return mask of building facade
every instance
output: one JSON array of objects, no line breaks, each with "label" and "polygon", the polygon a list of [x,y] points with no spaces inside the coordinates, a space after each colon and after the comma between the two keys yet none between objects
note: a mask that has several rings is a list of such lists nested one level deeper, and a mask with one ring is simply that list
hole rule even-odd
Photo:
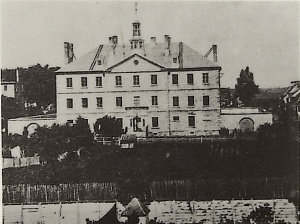
[{"label": "building facade", "polygon": [[150,43],[145,43],[141,36],[140,22],[133,22],[133,36],[128,45],[124,44],[118,44],[118,36],[109,37],[109,44],[102,45],[73,62],[73,45],[65,42],[65,51],[68,64],[57,72],[57,119],[59,123],[73,123],[80,116],[87,119],[92,129],[97,119],[107,115],[119,119],[125,132],[139,136],[168,136],[207,135],[218,134],[221,125],[220,108],[220,74],[221,68],[216,62],[216,46],[213,47],[214,61],[209,60],[182,42],[173,43],[168,35],[164,36],[164,43],[156,43],[156,38],[152,37]]}]

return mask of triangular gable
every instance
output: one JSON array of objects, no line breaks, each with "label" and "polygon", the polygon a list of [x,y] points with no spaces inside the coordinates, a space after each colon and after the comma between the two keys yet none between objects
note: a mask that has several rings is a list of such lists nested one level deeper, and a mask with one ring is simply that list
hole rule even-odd
[{"label": "triangular gable", "polygon": [[107,69],[108,71],[117,72],[130,72],[149,71],[159,71],[164,68],[164,67],[148,59],[137,54],[134,54],[129,57],[123,60]]}]

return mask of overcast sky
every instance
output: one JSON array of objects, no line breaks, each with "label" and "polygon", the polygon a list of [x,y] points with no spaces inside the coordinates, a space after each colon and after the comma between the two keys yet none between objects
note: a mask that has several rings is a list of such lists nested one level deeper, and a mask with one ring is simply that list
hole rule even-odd
[{"label": "overcast sky", "polygon": [[[182,41],[203,55],[209,50],[212,44],[218,44],[218,62],[223,68],[222,87],[234,86],[241,69],[249,66],[254,75],[256,84],[262,87],[269,87],[288,86],[292,80],[299,80],[299,1],[289,2],[242,2],[164,1],[149,2],[143,1],[138,3],[138,19],[141,23],[142,35],[146,42],[150,41],[150,36],[157,36],[157,42],[162,42],[164,34],[169,34],[174,42]],[[57,2],[44,1],[24,2],[11,1],[7,2],[1,1],[1,68],[27,67],[38,63],[42,65],[59,66],[64,66],[63,49],[63,41],[74,42],[74,51],[77,58],[95,48],[100,44],[107,44],[109,36],[115,35],[119,36],[119,42],[129,43],[129,39],[132,35],[132,23],[135,19],[134,6],[134,1],[121,2],[69,1]]]}]

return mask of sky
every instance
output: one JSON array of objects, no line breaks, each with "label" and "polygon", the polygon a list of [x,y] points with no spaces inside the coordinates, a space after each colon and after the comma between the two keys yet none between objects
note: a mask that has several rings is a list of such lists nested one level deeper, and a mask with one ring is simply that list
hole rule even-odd
[{"label": "sky", "polygon": [[150,37],[155,36],[158,42],[164,42],[163,37],[166,33],[171,36],[172,42],[184,42],[204,56],[213,44],[218,45],[218,63],[222,68],[222,74],[221,83],[222,87],[234,87],[241,70],[249,66],[250,70],[254,75],[255,83],[262,87],[287,87],[291,81],[300,80],[299,65],[299,1],[282,1],[250,2],[216,1],[212,2],[204,1],[138,1],[138,12],[136,16],[135,12],[134,1],[28,1],[1,1],[1,68],[9,68],[26,67],[40,63],[41,65],[64,66],[64,56],[63,41],[74,43],[74,55],[78,58],[101,44],[107,44],[109,36],[118,35],[119,42],[128,44],[132,34],[132,22],[138,19],[141,23],[142,36],[146,43],[150,41]]}]

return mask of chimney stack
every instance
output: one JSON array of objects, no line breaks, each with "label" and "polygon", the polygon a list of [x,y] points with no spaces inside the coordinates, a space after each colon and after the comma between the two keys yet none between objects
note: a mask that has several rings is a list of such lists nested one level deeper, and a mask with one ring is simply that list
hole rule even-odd
[{"label": "chimney stack", "polygon": [[170,49],[171,37],[168,35],[164,35],[166,47],[165,50],[165,55],[170,55]]},{"label": "chimney stack", "polygon": [[117,45],[118,43],[118,37],[116,36],[112,36],[112,41],[114,45]]},{"label": "chimney stack", "polygon": [[69,64],[69,63],[73,62],[73,58],[74,54],[73,49],[73,44],[68,42],[64,42],[64,48],[65,60],[65,64]]},{"label": "chimney stack", "polygon": [[179,44],[179,53],[178,57],[179,63],[179,68],[183,68],[183,44],[181,41]]},{"label": "chimney stack", "polygon": [[212,45],[213,51],[213,58],[214,62],[217,62],[217,45]]}]

